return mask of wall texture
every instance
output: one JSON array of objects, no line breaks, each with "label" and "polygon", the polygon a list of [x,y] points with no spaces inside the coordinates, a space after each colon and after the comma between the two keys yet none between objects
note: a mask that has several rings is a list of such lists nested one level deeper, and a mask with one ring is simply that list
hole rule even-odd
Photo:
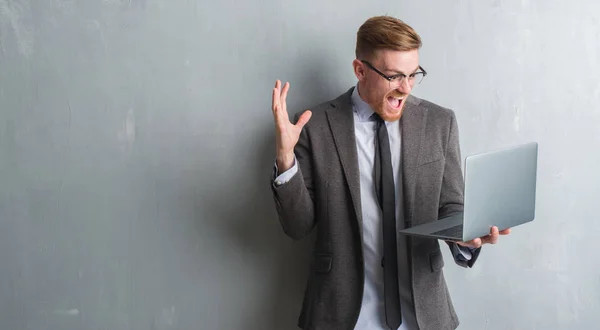
[{"label": "wall texture", "polygon": [[275,148],[269,93],[276,78],[292,82],[288,108],[301,110],[338,95],[355,83],[351,68],[356,29],[369,15],[392,14],[412,24],[425,40],[420,61],[430,74],[414,94],[455,110],[460,124],[463,156],[532,140],[540,141],[537,221],[518,228],[496,246],[486,247],[476,267],[465,271],[447,262],[446,275],[464,329],[593,329],[600,320],[600,259],[595,256],[600,223],[595,221],[600,190],[600,137],[595,131],[600,125],[600,13],[599,1],[393,1],[324,1],[280,2],[161,0],[46,1],[0,0],[0,329],[38,329],[294,329],[306,278],[310,241],[295,242],[284,236],[276,218],[268,184]]}]

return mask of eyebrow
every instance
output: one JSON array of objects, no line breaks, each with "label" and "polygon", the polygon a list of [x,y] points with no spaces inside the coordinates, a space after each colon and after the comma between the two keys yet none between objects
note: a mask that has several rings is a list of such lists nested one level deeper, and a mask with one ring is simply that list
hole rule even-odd
[{"label": "eyebrow", "polygon": [[406,74],[401,71],[390,69],[386,69],[384,70],[388,72],[392,72],[396,73],[394,75],[402,74],[407,76],[416,72],[420,69],[420,65],[409,74]]}]

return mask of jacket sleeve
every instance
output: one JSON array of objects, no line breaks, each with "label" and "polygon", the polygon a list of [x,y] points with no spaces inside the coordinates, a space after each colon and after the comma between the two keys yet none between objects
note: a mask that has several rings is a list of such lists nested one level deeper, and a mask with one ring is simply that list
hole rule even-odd
[{"label": "jacket sleeve", "polygon": [[[444,217],[456,212],[462,212],[464,208],[464,196],[463,192],[464,182],[461,166],[461,157],[459,141],[459,132],[455,114],[452,111],[451,116],[450,125],[445,153],[445,165],[440,199],[439,218]],[[446,241],[449,247],[456,263],[460,266],[465,267],[472,267],[478,258],[481,248],[475,249],[469,249],[471,253],[471,257],[468,261],[459,250],[458,244]]]},{"label": "jacket sleeve", "polygon": [[[279,220],[286,235],[294,239],[302,239],[310,233],[316,224],[314,210],[314,189],[312,177],[312,155],[307,124],[302,131],[294,151],[296,159],[297,170],[287,182],[276,182],[277,171],[274,169],[271,179],[271,187]],[[298,113],[294,119],[296,123],[299,116]]]}]

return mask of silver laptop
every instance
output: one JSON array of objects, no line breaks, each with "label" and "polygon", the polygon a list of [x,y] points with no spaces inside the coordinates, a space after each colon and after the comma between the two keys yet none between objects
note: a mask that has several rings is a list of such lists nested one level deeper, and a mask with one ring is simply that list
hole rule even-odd
[{"label": "silver laptop", "polygon": [[467,157],[465,164],[464,211],[441,219],[399,231],[403,234],[442,239],[452,241],[469,241],[475,238],[489,235],[491,226],[496,226],[501,230],[523,224],[535,220],[535,206],[538,148],[537,142],[529,143]]}]

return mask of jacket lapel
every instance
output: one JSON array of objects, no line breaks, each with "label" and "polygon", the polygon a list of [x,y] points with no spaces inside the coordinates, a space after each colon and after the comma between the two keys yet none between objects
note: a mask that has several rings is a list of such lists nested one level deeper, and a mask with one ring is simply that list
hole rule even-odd
[{"label": "jacket lapel", "polygon": [[[348,183],[354,208],[362,231],[362,211],[360,199],[360,180],[354,128],[354,120],[351,102],[351,94],[354,87],[331,103],[331,107],[326,112],[329,124],[346,179]],[[427,109],[419,106],[420,100],[410,95],[401,118],[402,150],[401,149],[405,213],[406,220],[412,225],[412,218],[414,210],[415,194],[417,179],[417,170],[420,153],[421,140],[424,135],[425,125],[427,114]]]},{"label": "jacket lapel", "polygon": [[351,101],[351,96],[354,86],[349,91],[342,95],[331,103],[332,107],[326,110],[326,113],[333,138],[343,169],[349,188],[354,208],[362,231],[362,211],[360,199],[360,180],[358,164],[358,155],[357,155],[353,113]]},{"label": "jacket lapel", "polygon": [[420,152],[421,141],[424,133],[427,114],[427,109],[418,106],[420,100],[410,96],[409,97],[401,118],[402,146],[401,152],[403,180],[405,217],[409,224],[412,225],[412,218],[414,209],[415,195],[415,191],[417,180],[417,170]]}]

